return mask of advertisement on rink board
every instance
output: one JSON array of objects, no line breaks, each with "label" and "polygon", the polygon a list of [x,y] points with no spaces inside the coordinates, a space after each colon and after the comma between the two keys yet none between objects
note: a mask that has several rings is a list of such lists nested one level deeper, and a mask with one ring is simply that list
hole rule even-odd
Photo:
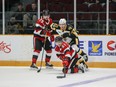
[{"label": "advertisement on rink board", "polygon": [[107,50],[104,52],[104,56],[116,56],[116,40],[111,40],[113,39],[109,40],[106,42],[106,46]]},{"label": "advertisement on rink board", "polygon": [[[80,42],[79,40],[79,47],[88,55],[90,63],[91,62],[116,62],[116,36],[97,36],[99,35],[95,36],[96,35],[90,36],[92,35],[88,36],[80,35],[79,38]],[[17,60],[22,61],[31,61],[31,59],[33,52],[33,36],[31,35],[25,35],[27,36],[19,35],[13,35],[15,36],[11,35],[10,36],[8,35],[4,35],[2,36],[1,34],[0,39],[0,60],[10,60],[19,61]],[[52,61],[61,61],[56,57],[55,53],[56,54],[53,48],[52,59]],[[38,56],[41,58],[41,55]]]},{"label": "advertisement on rink board", "polygon": [[11,51],[11,44],[7,43],[3,41],[1,41],[0,44],[0,51],[3,51],[5,53],[10,53]]}]

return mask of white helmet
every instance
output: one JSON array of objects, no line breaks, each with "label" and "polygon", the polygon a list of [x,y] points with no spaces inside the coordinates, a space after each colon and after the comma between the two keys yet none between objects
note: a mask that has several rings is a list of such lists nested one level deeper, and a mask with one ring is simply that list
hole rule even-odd
[{"label": "white helmet", "polygon": [[61,18],[59,21],[59,24],[66,24],[66,19],[65,18]]}]

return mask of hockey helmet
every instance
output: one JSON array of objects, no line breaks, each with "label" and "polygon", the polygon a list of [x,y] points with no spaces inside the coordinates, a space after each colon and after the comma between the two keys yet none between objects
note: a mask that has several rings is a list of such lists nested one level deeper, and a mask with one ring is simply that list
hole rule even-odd
[{"label": "hockey helmet", "polygon": [[61,18],[59,21],[59,24],[66,24],[66,19],[65,18]]},{"label": "hockey helmet", "polygon": [[43,10],[42,14],[44,15],[42,16],[46,16],[50,15],[49,10]]},{"label": "hockey helmet", "polygon": [[55,43],[61,43],[63,40],[64,39],[60,36],[57,36],[55,39]]}]

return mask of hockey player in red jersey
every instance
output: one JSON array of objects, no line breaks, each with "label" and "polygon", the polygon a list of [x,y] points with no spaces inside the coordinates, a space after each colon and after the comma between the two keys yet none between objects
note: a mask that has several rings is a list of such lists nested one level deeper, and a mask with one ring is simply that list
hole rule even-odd
[{"label": "hockey player in red jersey", "polygon": [[49,10],[43,10],[42,17],[43,18],[38,19],[36,23],[34,31],[33,44],[34,49],[32,59],[32,63],[30,67],[33,68],[38,68],[36,65],[37,60],[40,53],[42,49],[42,46],[46,52],[45,63],[46,67],[53,67],[52,63],[51,65],[50,62],[51,57],[52,49],[50,41],[50,39],[51,41],[53,36],[51,34],[52,30],[51,30],[50,26],[52,23],[52,19],[50,17]]},{"label": "hockey player in red jersey", "polygon": [[[80,70],[83,72],[84,72],[84,66],[80,66],[80,62],[83,61],[84,63],[84,59],[81,57],[79,57],[78,53],[66,42],[64,42],[62,37],[61,36],[57,36],[55,39],[56,46],[55,49],[57,57],[62,60],[62,63],[65,68],[64,69],[63,67],[63,72],[66,73],[77,73],[79,69]],[[65,72],[64,70],[65,69]]]}]

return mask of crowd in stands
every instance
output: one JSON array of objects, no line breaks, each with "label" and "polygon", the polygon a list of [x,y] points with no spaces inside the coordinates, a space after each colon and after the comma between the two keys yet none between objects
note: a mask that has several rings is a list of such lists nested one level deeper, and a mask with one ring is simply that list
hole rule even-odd
[{"label": "crowd in stands", "polygon": [[[17,6],[17,10],[15,12],[11,17],[8,23],[8,25],[6,29],[7,29],[6,32],[7,34],[7,31],[9,35],[9,33],[12,34],[19,34],[17,33],[21,34],[28,33],[26,34],[34,32],[33,31],[33,29],[37,19],[37,6],[35,2],[34,2],[31,4],[29,9],[27,10],[26,11],[23,7],[23,5],[20,1]],[[31,30],[28,30],[29,29]]]},{"label": "crowd in stands", "polygon": [[[82,29],[80,33],[85,34],[93,33],[94,34],[92,30],[91,32],[87,30],[88,28],[92,29],[97,28],[103,28],[103,26],[98,26],[98,20],[101,20],[100,24],[104,25],[106,22],[106,0],[76,0],[77,2],[77,8],[76,6],[77,12],[77,29]],[[20,2],[16,0],[18,2],[17,9],[12,15],[9,19],[8,23],[6,27],[6,33],[9,34],[32,34],[33,32],[34,26],[37,19],[37,1],[39,0],[34,0],[34,2],[25,5],[24,7],[24,2]],[[74,13],[73,15],[74,8],[74,4],[73,0],[40,0],[40,10],[46,9],[46,8],[50,10],[51,14],[51,18],[52,18],[54,22],[56,22],[61,18],[65,18],[69,21],[73,22],[74,18]],[[116,0],[110,0],[110,7],[109,7],[111,14],[110,12],[110,17],[111,23],[109,24],[113,23],[116,23]],[[115,24],[113,24],[113,27],[111,28],[115,28]],[[106,27],[105,25],[104,29]],[[116,34],[116,29],[115,32]],[[101,32],[96,32],[99,33]],[[101,31],[103,31],[102,29]]]},{"label": "crowd in stands", "polygon": [[1,0],[0,1],[0,35],[2,32],[2,4]]}]

